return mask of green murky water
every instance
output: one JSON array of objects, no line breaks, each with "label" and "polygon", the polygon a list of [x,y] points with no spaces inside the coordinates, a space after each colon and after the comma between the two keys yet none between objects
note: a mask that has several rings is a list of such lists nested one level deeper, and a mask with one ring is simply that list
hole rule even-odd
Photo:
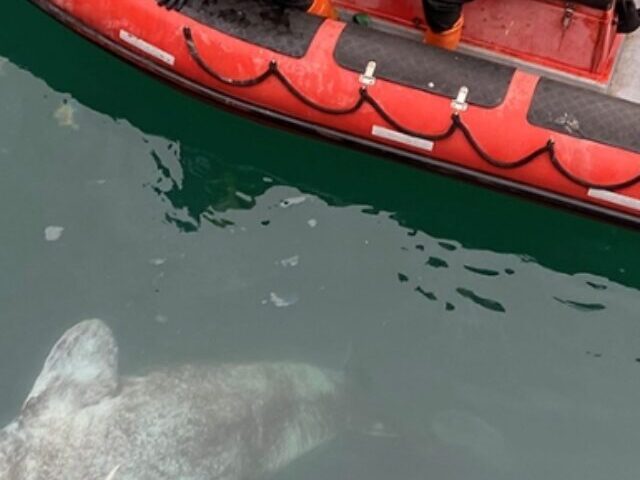
[{"label": "green murky water", "polygon": [[636,479],[640,470],[640,282],[638,233],[582,218],[345,149],[251,123],[188,98],[129,67],[68,32],[22,0],[11,0],[2,13],[0,38],[0,423],[15,416],[51,345],[65,329],[83,318],[100,317],[111,325],[120,343],[122,372],[129,373],[175,362],[292,359],[339,368],[349,350],[372,379],[369,396],[399,426],[400,438],[342,437],[305,457],[281,473],[281,478],[406,479]]}]

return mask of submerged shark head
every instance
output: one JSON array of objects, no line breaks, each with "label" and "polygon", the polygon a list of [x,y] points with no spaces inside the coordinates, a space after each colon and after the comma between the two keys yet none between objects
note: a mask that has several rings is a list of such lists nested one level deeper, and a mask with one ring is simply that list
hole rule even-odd
[{"label": "submerged shark head", "polygon": [[117,392],[118,386],[117,359],[117,346],[111,330],[100,320],[93,319],[81,322],[67,331],[54,346],[46,360],[42,370],[23,404],[18,418],[0,431],[0,479],[14,480],[24,477],[25,462],[29,449],[29,436],[26,432],[43,418],[60,417],[68,416]]},{"label": "submerged shark head", "polygon": [[0,480],[86,480],[147,479],[152,470],[155,480],[172,480],[176,478],[202,478],[240,480],[269,474],[333,437],[343,428],[344,384],[341,374],[304,364],[283,362],[261,362],[250,364],[186,365],[154,371],[143,377],[120,377],[118,371],[118,348],[112,332],[104,322],[95,319],[81,322],[67,331],[53,347],[16,420],[0,431]]},{"label": "submerged shark head", "polygon": [[0,478],[5,479],[10,479],[17,478],[16,468],[22,463],[20,459],[24,456],[24,440],[20,434],[17,421],[15,421],[0,431]]},{"label": "submerged shark head", "polygon": [[108,326],[99,319],[84,320],[67,331],[54,346],[46,360],[44,366],[22,408],[21,416],[28,417],[35,414],[44,415],[68,415],[79,409],[92,405],[118,392],[118,348],[112,333]]}]

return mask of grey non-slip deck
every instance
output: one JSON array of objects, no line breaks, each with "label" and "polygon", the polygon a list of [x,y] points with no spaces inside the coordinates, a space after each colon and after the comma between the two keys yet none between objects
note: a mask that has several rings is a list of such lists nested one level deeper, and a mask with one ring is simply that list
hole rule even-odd
[{"label": "grey non-slip deck", "polygon": [[377,65],[375,76],[380,78],[452,98],[455,98],[460,88],[464,86],[469,87],[469,103],[485,107],[495,107],[503,102],[515,70],[513,67],[502,65],[460,53],[456,53],[425,45],[420,42],[356,25],[347,25],[336,47],[335,58],[338,64],[349,70],[363,72],[368,62],[374,60]]},{"label": "grey non-slip deck", "polygon": [[305,55],[311,42],[323,20],[322,18],[304,13],[303,9],[284,8],[274,1],[270,0],[189,0],[181,12],[197,21],[229,35],[292,57],[301,57]]},{"label": "grey non-slip deck", "polygon": [[557,81],[543,78],[538,83],[528,115],[528,119],[532,124],[579,138],[587,139],[640,153],[640,105],[632,102]]}]

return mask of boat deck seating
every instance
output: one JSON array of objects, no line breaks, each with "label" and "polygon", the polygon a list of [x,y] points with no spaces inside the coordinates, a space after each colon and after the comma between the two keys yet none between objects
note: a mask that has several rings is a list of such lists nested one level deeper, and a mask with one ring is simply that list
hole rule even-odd
[{"label": "boat deck seating", "polygon": [[363,72],[368,62],[372,60],[377,62],[376,77],[452,98],[456,97],[460,87],[465,86],[470,90],[468,99],[470,103],[485,107],[494,107],[502,103],[514,73],[514,68],[502,65],[460,53],[454,53],[425,45],[419,42],[357,25],[349,24],[345,29],[340,38],[335,51],[335,59],[341,67],[354,71]]},{"label": "boat deck seating", "polygon": [[579,138],[587,139],[640,153],[640,105],[632,102],[546,78],[542,78],[538,84],[528,114],[529,123]]}]

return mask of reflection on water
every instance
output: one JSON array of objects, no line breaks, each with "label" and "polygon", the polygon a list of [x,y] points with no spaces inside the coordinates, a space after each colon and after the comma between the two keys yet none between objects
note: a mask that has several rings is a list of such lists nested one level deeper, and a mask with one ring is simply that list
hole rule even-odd
[{"label": "reflection on water", "polygon": [[200,228],[202,219],[222,228],[233,225],[233,222],[225,217],[225,211],[236,209],[249,209],[255,206],[254,198],[264,192],[273,181],[267,177],[256,179],[256,172],[240,169],[229,171],[223,162],[214,156],[185,147],[179,152],[174,144],[169,144],[165,153],[152,150],[151,155],[158,169],[159,177],[153,186],[154,190],[173,205],[174,210],[166,215],[166,220],[184,232],[192,232]]},{"label": "reflection on water", "polygon": [[[637,472],[640,330],[638,319],[637,235],[387,163],[381,160],[250,124],[182,97],[133,72],[51,25],[50,33],[69,49],[86,49],[91,55],[74,55],[111,82],[88,85],[60,68],[49,68],[17,44],[0,43],[0,54],[9,55],[0,75],[0,190],[3,194],[0,236],[0,303],[2,310],[0,345],[0,421],[14,419],[51,345],[65,330],[84,318],[101,317],[119,338],[121,371],[126,375],[151,372],[169,364],[299,362],[337,371],[354,362],[370,378],[360,405],[383,416],[398,436],[373,436],[348,431],[280,471],[278,478],[454,479],[541,478],[628,479]],[[104,86],[112,82],[144,86],[144,96]],[[59,94],[43,81],[69,86],[71,94]],[[13,57],[41,75],[44,81],[15,65]],[[15,7],[25,21],[36,13]],[[160,111],[173,112],[165,124]]]}]

